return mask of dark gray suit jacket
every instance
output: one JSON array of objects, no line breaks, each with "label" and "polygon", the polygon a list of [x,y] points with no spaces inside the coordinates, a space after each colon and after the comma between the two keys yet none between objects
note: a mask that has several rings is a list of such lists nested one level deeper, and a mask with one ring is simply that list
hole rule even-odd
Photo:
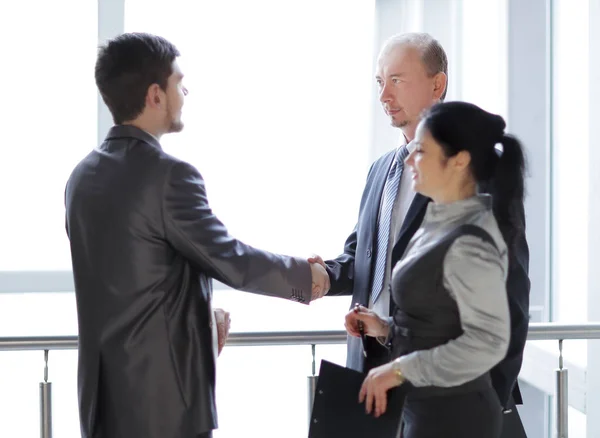
[{"label": "dark gray suit jacket", "polygon": [[[367,306],[372,279],[373,264],[377,237],[377,222],[382,193],[387,175],[396,151],[392,150],[374,162],[369,172],[361,201],[357,225],[345,244],[344,253],[335,259],[326,262],[331,284],[329,295],[352,295],[352,304],[357,303]],[[529,298],[530,284],[528,276],[528,267],[529,253],[524,233],[517,240],[515,247],[509,251],[509,271],[507,281],[507,289],[511,320],[511,338],[507,357],[491,371],[493,384],[503,406],[508,406],[511,393],[516,403],[522,403],[521,396],[517,383],[517,378],[521,367],[529,322]],[[372,338],[367,338],[367,360],[363,355],[363,348],[359,338],[348,337],[347,356],[347,366],[356,370],[365,372],[390,360],[389,352]],[[391,260],[392,267],[402,257],[410,240],[421,225],[429,199],[417,193],[407,213],[397,240],[393,246]],[[525,222],[524,210],[522,205],[518,213]],[[508,235],[510,231],[500,226],[503,236]]]},{"label": "dark gray suit jacket", "polygon": [[[361,199],[358,222],[354,230],[346,241],[343,254],[333,260],[326,261],[327,269],[330,277],[331,287],[328,295],[352,295],[352,305],[359,303],[363,305],[368,305],[377,236],[377,223],[383,188],[396,151],[389,152],[374,162],[368,174],[366,185]],[[371,338],[367,338],[367,361],[366,365],[360,338],[348,337],[347,360],[347,367],[360,371],[366,371],[389,360],[389,351]],[[393,248],[394,253],[404,251],[410,239],[419,227],[424,216],[428,199],[417,193],[403,223],[396,243]]]},{"label": "dark gray suit jacket", "polygon": [[154,137],[132,126],[114,126],[104,142],[77,165],[66,186],[66,228],[70,239],[79,325],[79,357],[78,386],[81,429],[83,438],[179,438],[194,437],[217,427],[215,403],[215,363],[211,333],[211,313],[212,277],[236,289],[308,303],[311,298],[311,270],[306,260],[276,255],[253,248],[233,238],[210,209],[202,177],[194,167],[165,153]]}]

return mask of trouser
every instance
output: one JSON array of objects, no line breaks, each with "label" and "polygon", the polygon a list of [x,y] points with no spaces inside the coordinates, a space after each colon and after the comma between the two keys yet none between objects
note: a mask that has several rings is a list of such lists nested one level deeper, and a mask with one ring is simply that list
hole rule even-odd
[{"label": "trouser", "polygon": [[527,438],[527,436],[518,412],[514,402],[511,398],[507,407],[512,411],[502,414],[502,429],[501,438]]},{"label": "trouser", "polygon": [[419,399],[407,399],[404,407],[402,419],[402,438],[499,438],[502,426],[502,410],[495,391],[491,387],[485,389],[456,395],[438,396]]}]

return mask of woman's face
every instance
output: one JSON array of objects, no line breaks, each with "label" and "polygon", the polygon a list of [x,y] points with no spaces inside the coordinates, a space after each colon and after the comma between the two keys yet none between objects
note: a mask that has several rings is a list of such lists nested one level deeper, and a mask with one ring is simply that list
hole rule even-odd
[{"label": "woman's face", "polygon": [[451,157],[446,157],[444,151],[431,135],[425,125],[421,121],[417,128],[412,151],[406,160],[406,164],[412,173],[412,184],[413,190],[438,202],[451,202],[465,197],[464,188],[466,176],[470,177],[468,166],[471,157],[465,150]]}]

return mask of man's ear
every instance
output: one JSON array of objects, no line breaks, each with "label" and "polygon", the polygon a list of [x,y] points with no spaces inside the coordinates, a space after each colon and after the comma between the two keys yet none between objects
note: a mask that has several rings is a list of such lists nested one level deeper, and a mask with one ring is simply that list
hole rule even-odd
[{"label": "man's ear", "polygon": [[439,101],[444,93],[447,87],[447,75],[442,72],[438,72],[434,77],[433,83],[434,87],[433,94],[434,92],[434,101]]},{"label": "man's ear", "polygon": [[148,89],[146,97],[146,105],[151,108],[161,108],[164,99],[162,90],[158,84],[152,84]]}]

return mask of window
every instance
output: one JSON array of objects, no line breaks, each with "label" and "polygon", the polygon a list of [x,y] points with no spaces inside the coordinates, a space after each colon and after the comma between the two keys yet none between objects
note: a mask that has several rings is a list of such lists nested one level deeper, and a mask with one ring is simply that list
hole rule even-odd
[{"label": "window", "polygon": [[[588,239],[588,188],[589,178],[588,169],[589,123],[589,1],[585,0],[574,3],[563,0],[554,0],[553,23],[553,148],[552,152],[553,172],[553,254],[553,267],[554,317],[556,321],[573,323],[585,321],[587,317]],[[573,236],[573,230],[577,230],[577,235]]]},{"label": "window", "polygon": [[[71,268],[70,253],[64,225],[64,186],[73,167],[97,143],[97,97],[93,74],[97,43],[97,2],[77,0],[55,0],[46,2],[11,1],[0,4],[0,34],[5,62],[0,70],[0,81],[3,85],[4,110],[3,153],[0,162],[0,189],[2,194],[3,210],[0,221],[0,271],[65,270]],[[39,384],[43,379],[43,352],[2,352],[0,356],[0,413],[0,437],[39,437]],[[73,294],[0,294],[0,336],[66,335],[77,333]],[[69,438],[80,436],[77,412],[76,373],[76,352],[51,352],[50,357],[50,378],[53,382],[54,416],[54,435]]]},{"label": "window", "polygon": [[[589,125],[589,66],[590,60],[589,47],[589,0],[574,2],[563,0],[553,0],[552,23],[553,62],[552,69],[553,78],[552,125],[552,266],[552,311],[554,321],[565,323],[579,323],[587,321],[588,267],[589,175],[588,171]],[[587,341],[567,341],[565,345],[565,357],[585,368],[587,364]],[[586,415],[569,407],[569,435],[574,436],[586,436]]]},{"label": "window", "polygon": [[3,155],[0,161],[0,183],[3,206],[0,230],[0,271],[45,270],[62,270],[71,268],[70,254],[64,224],[64,187],[73,167],[97,143],[97,97],[93,73],[97,43],[97,2],[74,0],[55,0],[47,2],[35,2],[35,12],[31,2],[11,1],[0,6],[0,37],[3,41],[3,57],[7,62],[0,71],[0,82],[4,84],[4,101],[8,103],[5,107],[3,141]]},{"label": "window", "polygon": [[507,25],[507,0],[463,0],[462,5],[461,30],[462,49],[458,60],[449,60],[450,64],[458,63],[460,78],[460,100],[472,102],[486,110],[503,116],[506,120],[508,112],[507,102],[508,52]]},{"label": "window", "polygon": [[337,255],[357,219],[358,205],[367,170],[369,103],[372,78],[372,41],[373,1],[304,1],[300,2],[244,1],[190,3],[184,0],[149,3],[143,0],[126,0],[125,31],[146,31],[164,36],[176,44],[182,53],[180,62],[186,75],[184,80],[189,92],[183,112],[186,127],[181,134],[164,137],[165,149],[197,166],[205,178],[211,206],[235,236],[251,244],[277,252],[302,255],[315,251],[325,256]]}]

